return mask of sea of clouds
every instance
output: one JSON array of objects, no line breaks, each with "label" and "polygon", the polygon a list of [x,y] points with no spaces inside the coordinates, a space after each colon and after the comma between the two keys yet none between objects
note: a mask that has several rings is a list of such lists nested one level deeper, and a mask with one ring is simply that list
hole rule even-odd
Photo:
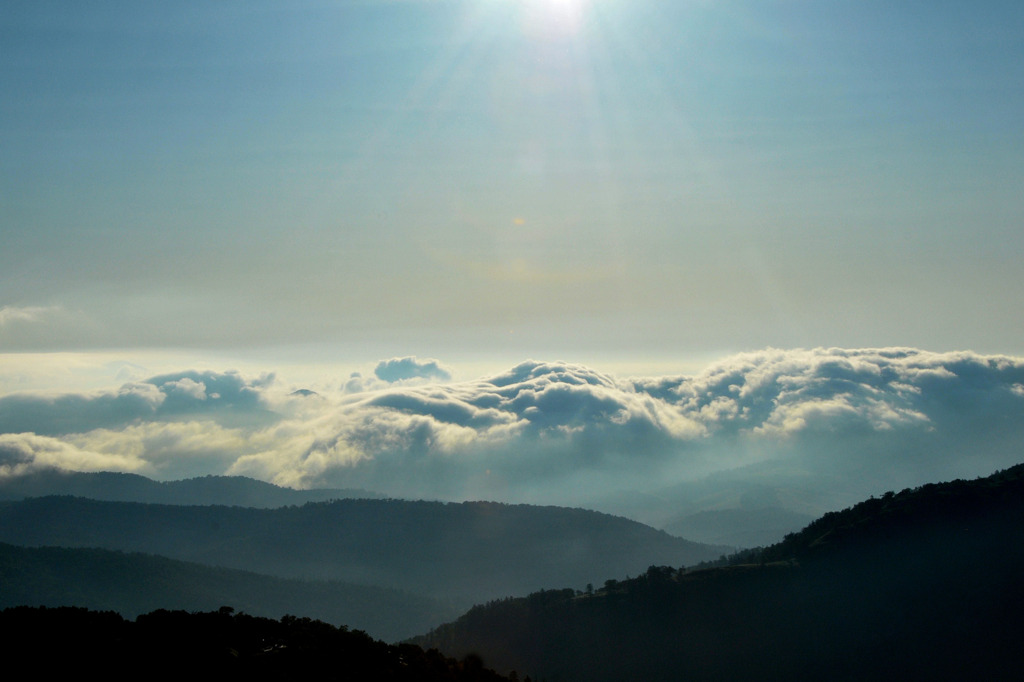
[{"label": "sea of clouds", "polygon": [[246,475],[286,486],[363,488],[405,498],[493,499],[597,506],[625,491],[664,496],[674,486],[698,480],[745,480],[748,484],[813,490],[824,509],[884,491],[948,478],[984,475],[1024,459],[1024,359],[968,352],[936,353],[907,348],[766,350],[730,356],[691,376],[615,377],[578,364],[526,361],[499,375],[453,383],[450,370],[436,360],[407,357],[381,361],[372,376],[353,375],[333,392],[287,391],[270,374],[247,377],[235,372],[183,371],[92,393],[13,393],[0,397],[0,477],[53,466],[82,471],[127,471],[165,480],[212,474]]}]

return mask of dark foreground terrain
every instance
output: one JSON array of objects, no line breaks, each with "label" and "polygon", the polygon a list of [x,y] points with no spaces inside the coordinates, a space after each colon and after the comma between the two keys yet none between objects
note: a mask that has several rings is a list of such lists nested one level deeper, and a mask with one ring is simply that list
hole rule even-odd
[{"label": "dark foreground terrain", "polygon": [[233,613],[228,607],[212,612],[157,611],[139,616],[135,621],[125,620],[119,614],[68,607],[54,609],[19,607],[0,611],[0,631],[5,632],[1,649],[7,669],[41,677],[55,674],[100,675],[108,679],[139,679],[188,674],[205,680],[219,675],[234,679],[337,679],[367,681],[466,681],[497,682],[508,679],[489,670],[478,657],[468,656],[459,661],[410,644],[392,645],[374,640],[363,632],[334,627],[320,621],[290,616],[275,620]]}]

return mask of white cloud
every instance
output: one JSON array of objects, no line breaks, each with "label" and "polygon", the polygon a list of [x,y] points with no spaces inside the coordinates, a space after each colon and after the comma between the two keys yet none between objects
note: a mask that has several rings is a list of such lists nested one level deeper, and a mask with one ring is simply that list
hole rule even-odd
[{"label": "white cloud", "polygon": [[[201,401],[207,399],[206,387],[204,383],[186,377],[176,381],[172,381],[166,382],[163,386],[164,392],[169,395],[181,397],[188,399]],[[213,395],[218,397],[218,394]]]},{"label": "white cloud", "polygon": [[149,464],[146,460],[136,456],[115,452],[102,452],[79,448],[73,444],[62,440],[29,433],[19,434],[0,434],[0,477],[12,476],[48,468],[62,468],[78,471],[114,471],[148,473],[152,474]]},{"label": "white cloud", "polygon": [[378,379],[390,383],[413,379],[426,379],[440,381],[446,381],[451,379],[451,371],[441,365],[438,360],[428,359],[420,359],[412,356],[381,361],[375,368],[374,373]]},{"label": "white cloud", "polygon": [[[560,495],[599,496],[617,487],[654,490],[710,473],[755,464],[766,482],[784,466],[802,474],[844,471],[842,486],[910,485],[953,475],[980,475],[1017,461],[1024,423],[1024,359],[968,353],[935,353],[902,349],[767,350],[725,358],[693,376],[620,379],[580,365],[527,361],[495,377],[449,384],[367,381],[359,392],[341,391],[312,399],[275,393],[272,374],[249,380],[238,373],[177,372],[102,393],[49,396],[14,394],[0,398],[0,428],[9,440],[51,437],[20,446],[14,467],[33,463],[92,469],[101,461],[118,470],[146,471],[163,479],[210,473],[246,474],[285,485],[364,487],[406,497],[489,497],[560,501]],[[832,473],[813,485],[836,485]],[[437,361],[416,361],[399,366],[430,366]]]},{"label": "white cloud", "polygon": [[121,429],[99,429],[82,434],[70,434],[62,439],[83,451],[99,452],[122,457],[127,461],[143,463],[157,478],[170,479],[222,473],[239,457],[253,450],[255,442],[243,429],[228,428],[211,421],[188,421],[184,422],[148,422],[131,425]]}]

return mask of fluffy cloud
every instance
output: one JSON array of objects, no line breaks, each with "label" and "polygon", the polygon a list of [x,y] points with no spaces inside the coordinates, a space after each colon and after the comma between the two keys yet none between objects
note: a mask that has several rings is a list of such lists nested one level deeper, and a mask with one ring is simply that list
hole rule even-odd
[{"label": "fluffy cloud", "polygon": [[842,490],[852,496],[959,475],[980,475],[1017,461],[1024,423],[1024,359],[961,352],[942,354],[900,349],[767,350],[725,358],[697,375],[619,379],[580,365],[527,361],[495,377],[460,383],[426,383],[422,377],[444,372],[436,362],[402,358],[382,362],[375,373],[390,383],[364,382],[360,391],[308,397],[274,395],[272,375],[250,380],[235,373],[187,372],[160,376],[103,394],[47,396],[13,394],[0,399],[0,432],[19,434],[18,449],[8,442],[8,468],[40,464],[92,469],[102,456],[111,468],[152,472],[164,478],[219,472],[249,475],[287,485],[365,487],[405,497],[485,497],[580,504],[627,487],[654,492],[702,476],[745,476],[766,485],[800,484],[824,491]]},{"label": "fluffy cloud", "polygon": [[183,372],[177,374],[157,376],[142,382],[126,383],[116,390],[92,394],[16,394],[0,397],[0,433],[30,432],[51,436],[78,433],[100,428],[113,429],[146,420],[176,418],[191,414],[205,416],[217,414],[245,420],[274,419],[273,415],[264,405],[263,392],[273,381],[273,375],[265,375],[253,380],[246,380],[237,373]]},{"label": "fluffy cloud", "polygon": [[437,360],[426,359],[422,360],[412,356],[400,358],[394,358],[382,361],[377,365],[374,371],[377,378],[390,383],[412,379],[427,379],[439,381],[447,381],[451,379],[450,371],[441,366]]},{"label": "fluffy cloud", "polygon": [[1017,415],[1020,405],[1010,397],[1024,373],[1024,360],[999,356],[983,356],[966,352],[938,354],[911,349],[832,349],[804,350],[768,350],[726,358],[697,376],[634,380],[634,388],[697,415],[710,432],[789,435],[818,430],[834,433],[850,430],[886,431],[903,427],[948,429],[950,420],[983,419],[991,406]]},{"label": "fluffy cloud", "polygon": [[32,432],[37,434],[53,436],[78,432],[95,428],[115,427],[138,420],[155,417],[167,395],[150,383],[129,383],[116,390],[97,394],[66,394],[52,395],[30,394],[14,394],[0,398],[0,433]]},{"label": "fluffy cloud", "polygon": [[145,461],[137,457],[115,453],[85,450],[65,441],[29,433],[21,434],[0,434],[0,477],[17,475],[44,468],[61,468],[79,471],[116,471],[145,473],[150,469]]}]

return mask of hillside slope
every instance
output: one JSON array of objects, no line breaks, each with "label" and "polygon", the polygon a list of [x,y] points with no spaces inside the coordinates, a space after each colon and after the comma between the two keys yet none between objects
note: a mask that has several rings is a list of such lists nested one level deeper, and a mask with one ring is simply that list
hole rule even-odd
[{"label": "hillside slope", "polygon": [[132,623],[113,612],[100,612],[77,608],[17,608],[0,610],[0,631],[4,632],[3,649],[5,663],[13,669],[38,671],[62,678],[93,676],[115,680],[167,675],[171,678],[188,678],[264,680],[303,679],[386,680],[396,682],[500,682],[507,679],[486,668],[478,657],[466,657],[460,661],[407,644],[394,645],[375,640],[365,633],[303,617],[287,616],[275,620],[234,612],[228,607],[212,612],[171,611],[163,609],[140,615]]},{"label": "hillside slope", "polygon": [[851,679],[1017,679],[1024,659],[1024,541],[1024,469],[1024,464],[984,479],[938,484],[886,495],[825,516],[783,542],[759,552],[745,552],[731,565],[695,571],[652,566],[644,575],[627,581],[610,581],[592,596],[570,590],[550,591],[476,607],[457,621],[414,641],[425,647],[437,646],[450,654],[475,651],[500,670],[516,669],[553,682],[574,680]]},{"label": "hillside slope", "polygon": [[245,571],[204,566],[150,555],[81,548],[27,548],[0,543],[0,608],[20,606],[74,606],[118,613],[128,619],[158,609],[195,611],[214,610],[226,605],[251,615],[278,618],[286,614],[297,614],[359,629],[390,642],[409,637],[458,614],[435,600],[392,589],[331,581],[313,581],[275,578]]},{"label": "hillside slope", "polygon": [[50,497],[0,503],[0,541],[23,546],[92,547],[157,554],[187,561],[287,577],[340,580],[399,588],[466,606],[497,597],[526,593],[553,584],[582,586],[607,574],[637,574],[651,563],[690,564],[719,556],[724,549],[690,542],[626,519],[579,509],[486,503],[446,503],[387,500],[344,500],[268,510],[218,506],[177,506],[98,501],[67,497]]}]

